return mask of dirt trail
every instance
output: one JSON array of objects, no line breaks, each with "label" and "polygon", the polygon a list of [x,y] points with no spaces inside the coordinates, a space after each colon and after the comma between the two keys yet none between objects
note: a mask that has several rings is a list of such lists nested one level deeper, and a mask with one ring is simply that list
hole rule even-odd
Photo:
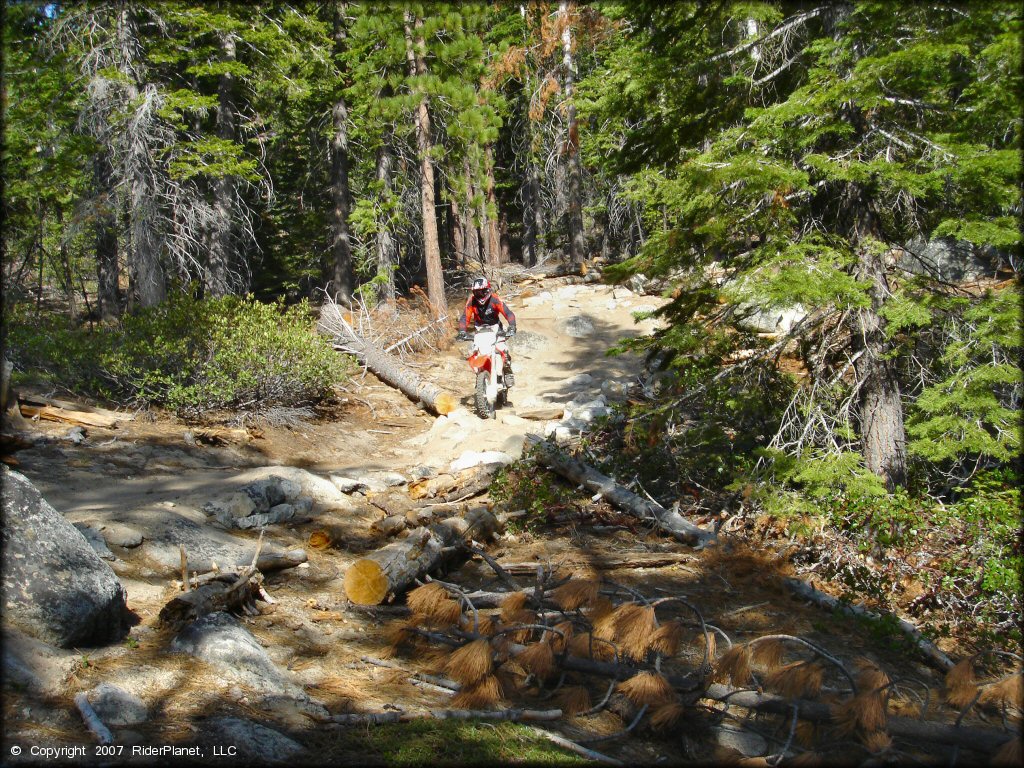
[{"label": "dirt trail", "polygon": [[[444,418],[434,418],[368,373],[350,386],[347,401],[333,420],[262,428],[250,437],[237,430],[222,441],[172,419],[136,419],[113,430],[87,430],[84,440],[71,440],[68,425],[40,422],[25,425],[37,443],[16,454],[20,470],[67,519],[96,526],[127,525],[148,535],[186,525],[251,558],[257,531],[213,531],[201,509],[204,502],[257,478],[302,469],[322,477],[429,467],[442,472],[466,451],[501,451],[517,457],[527,433],[544,433],[545,423],[521,415],[547,405],[594,398],[605,381],[630,382],[642,369],[636,356],[606,357],[606,349],[625,335],[650,332],[653,322],[634,323],[632,312],[652,309],[658,300],[596,285],[550,287],[544,296],[508,296],[519,321],[513,348],[517,382],[510,402],[494,420],[480,420],[471,411],[471,375],[459,344],[440,354],[412,357],[407,363],[462,398],[463,408]],[[389,671],[362,663],[362,655],[382,655],[388,617],[350,610],[341,585],[345,570],[354,559],[382,544],[369,525],[383,514],[371,495],[317,504],[310,518],[267,528],[264,543],[282,550],[307,547],[309,564],[268,576],[265,587],[276,602],[245,622],[281,668],[333,711],[377,711],[396,702],[409,707],[447,706],[444,695],[417,688]],[[600,571],[607,578],[649,596],[682,595],[735,642],[774,632],[800,636],[848,660],[865,654],[892,671],[939,685],[937,674],[870,626],[832,616],[793,598],[780,584],[790,571],[778,553],[755,553],[722,545],[668,566]],[[64,661],[70,671],[66,695],[111,681],[139,694],[158,714],[132,731],[137,744],[190,743],[197,729],[192,723],[215,712],[254,717],[253,706],[214,671],[167,651],[155,616],[175,593],[175,570],[147,544],[133,549],[114,547],[114,566],[140,623],[132,632],[133,645],[94,650],[85,668],[73,652]],[[600,570],[604,557],[628,561],[631,553],[688,552],[676,542],[600,505],[583,518],[503,537],[489,552],[500,561]],[[606,751],[630,763],[649,763],[660,757],[722,759],[714,735],[689,738],[640,736],[607,744]],[[5,712],[8,730],[54,745],[91,742],[71,705],[27,714],[13,704]],[[275,721],[324,760],[338,747],[323,732],[286,723],[282,716]],[[474,561],[445,576],[470,588],[495,588],[494,572]],[[589,316],[594,333],[580,336],[567,333],[562,321],[577,315]],[[324,551],[308,547],[311,532],[328,532],[333,545]],[[429,671],[427,659],[398,659],[404,666]],[[615,731],[623,726],[614,718],[603,726],[593,721],[587,727]],[[563,724],[563,734],[581,736],[580,725]],[[699,654],[692,649],[685,661],[700,664]]]}]

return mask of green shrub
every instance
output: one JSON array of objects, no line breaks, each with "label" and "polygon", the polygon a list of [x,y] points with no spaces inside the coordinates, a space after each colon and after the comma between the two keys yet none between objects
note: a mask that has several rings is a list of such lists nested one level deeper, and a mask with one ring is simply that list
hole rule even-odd
[{"label": "green shrub", "polygon": [[13,359],[19,370],[48,371],[50,380],[74,392],[103,396],[125,405],[161,405],[189,418],[214,410],[230,409],[254,413],[273,407],[311,405],[331,394],[335,385],[342,383],[352,371],[351,359],[335,352],[324,338],[315,333],[308,302],[285,308],[284,304],[263,304],[251,298],[230,297],[203,301],[177,293],[161,305],[126,316],[118,326],[99,330],[69,329],[24,317],[13,323],[8,337]]}]

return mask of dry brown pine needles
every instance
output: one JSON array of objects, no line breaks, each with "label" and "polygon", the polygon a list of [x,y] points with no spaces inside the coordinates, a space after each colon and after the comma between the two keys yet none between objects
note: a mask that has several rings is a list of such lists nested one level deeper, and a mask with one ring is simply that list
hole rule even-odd
[{"label": "dry brown pine needles", "polygon": [[445,671],[456,681],[463,685],[471,685],[492,671],[493,663],[491,646],[487,639],[481,638],[467,643],[452,653],[444,667]]}]

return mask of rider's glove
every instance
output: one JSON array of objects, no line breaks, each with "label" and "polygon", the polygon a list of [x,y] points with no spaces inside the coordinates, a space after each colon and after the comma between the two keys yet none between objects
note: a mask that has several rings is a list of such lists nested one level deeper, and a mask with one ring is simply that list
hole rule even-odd
[{"label": "rider's glove", "polygon": [[470,338],[468,333],[464,331],[459,331],[457,334],[457,341],[468,341]]},{"label": "rider's glove", "polygon": [[516,326],[512,325],[507,329],[505,334],[506,338],[510,338],[516,335],[517,329],[516,331]]}]

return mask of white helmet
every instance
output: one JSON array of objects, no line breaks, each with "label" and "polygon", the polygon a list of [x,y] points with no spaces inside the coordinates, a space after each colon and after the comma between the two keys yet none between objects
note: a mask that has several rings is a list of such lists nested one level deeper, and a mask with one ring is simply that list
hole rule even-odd
[{"label": "white helmet", "polygon": [[474,280],[471,289],[472,294],[476,304],[483,306],[491,296],[491,286],[489,281],[484,277],[479,277]]}]

